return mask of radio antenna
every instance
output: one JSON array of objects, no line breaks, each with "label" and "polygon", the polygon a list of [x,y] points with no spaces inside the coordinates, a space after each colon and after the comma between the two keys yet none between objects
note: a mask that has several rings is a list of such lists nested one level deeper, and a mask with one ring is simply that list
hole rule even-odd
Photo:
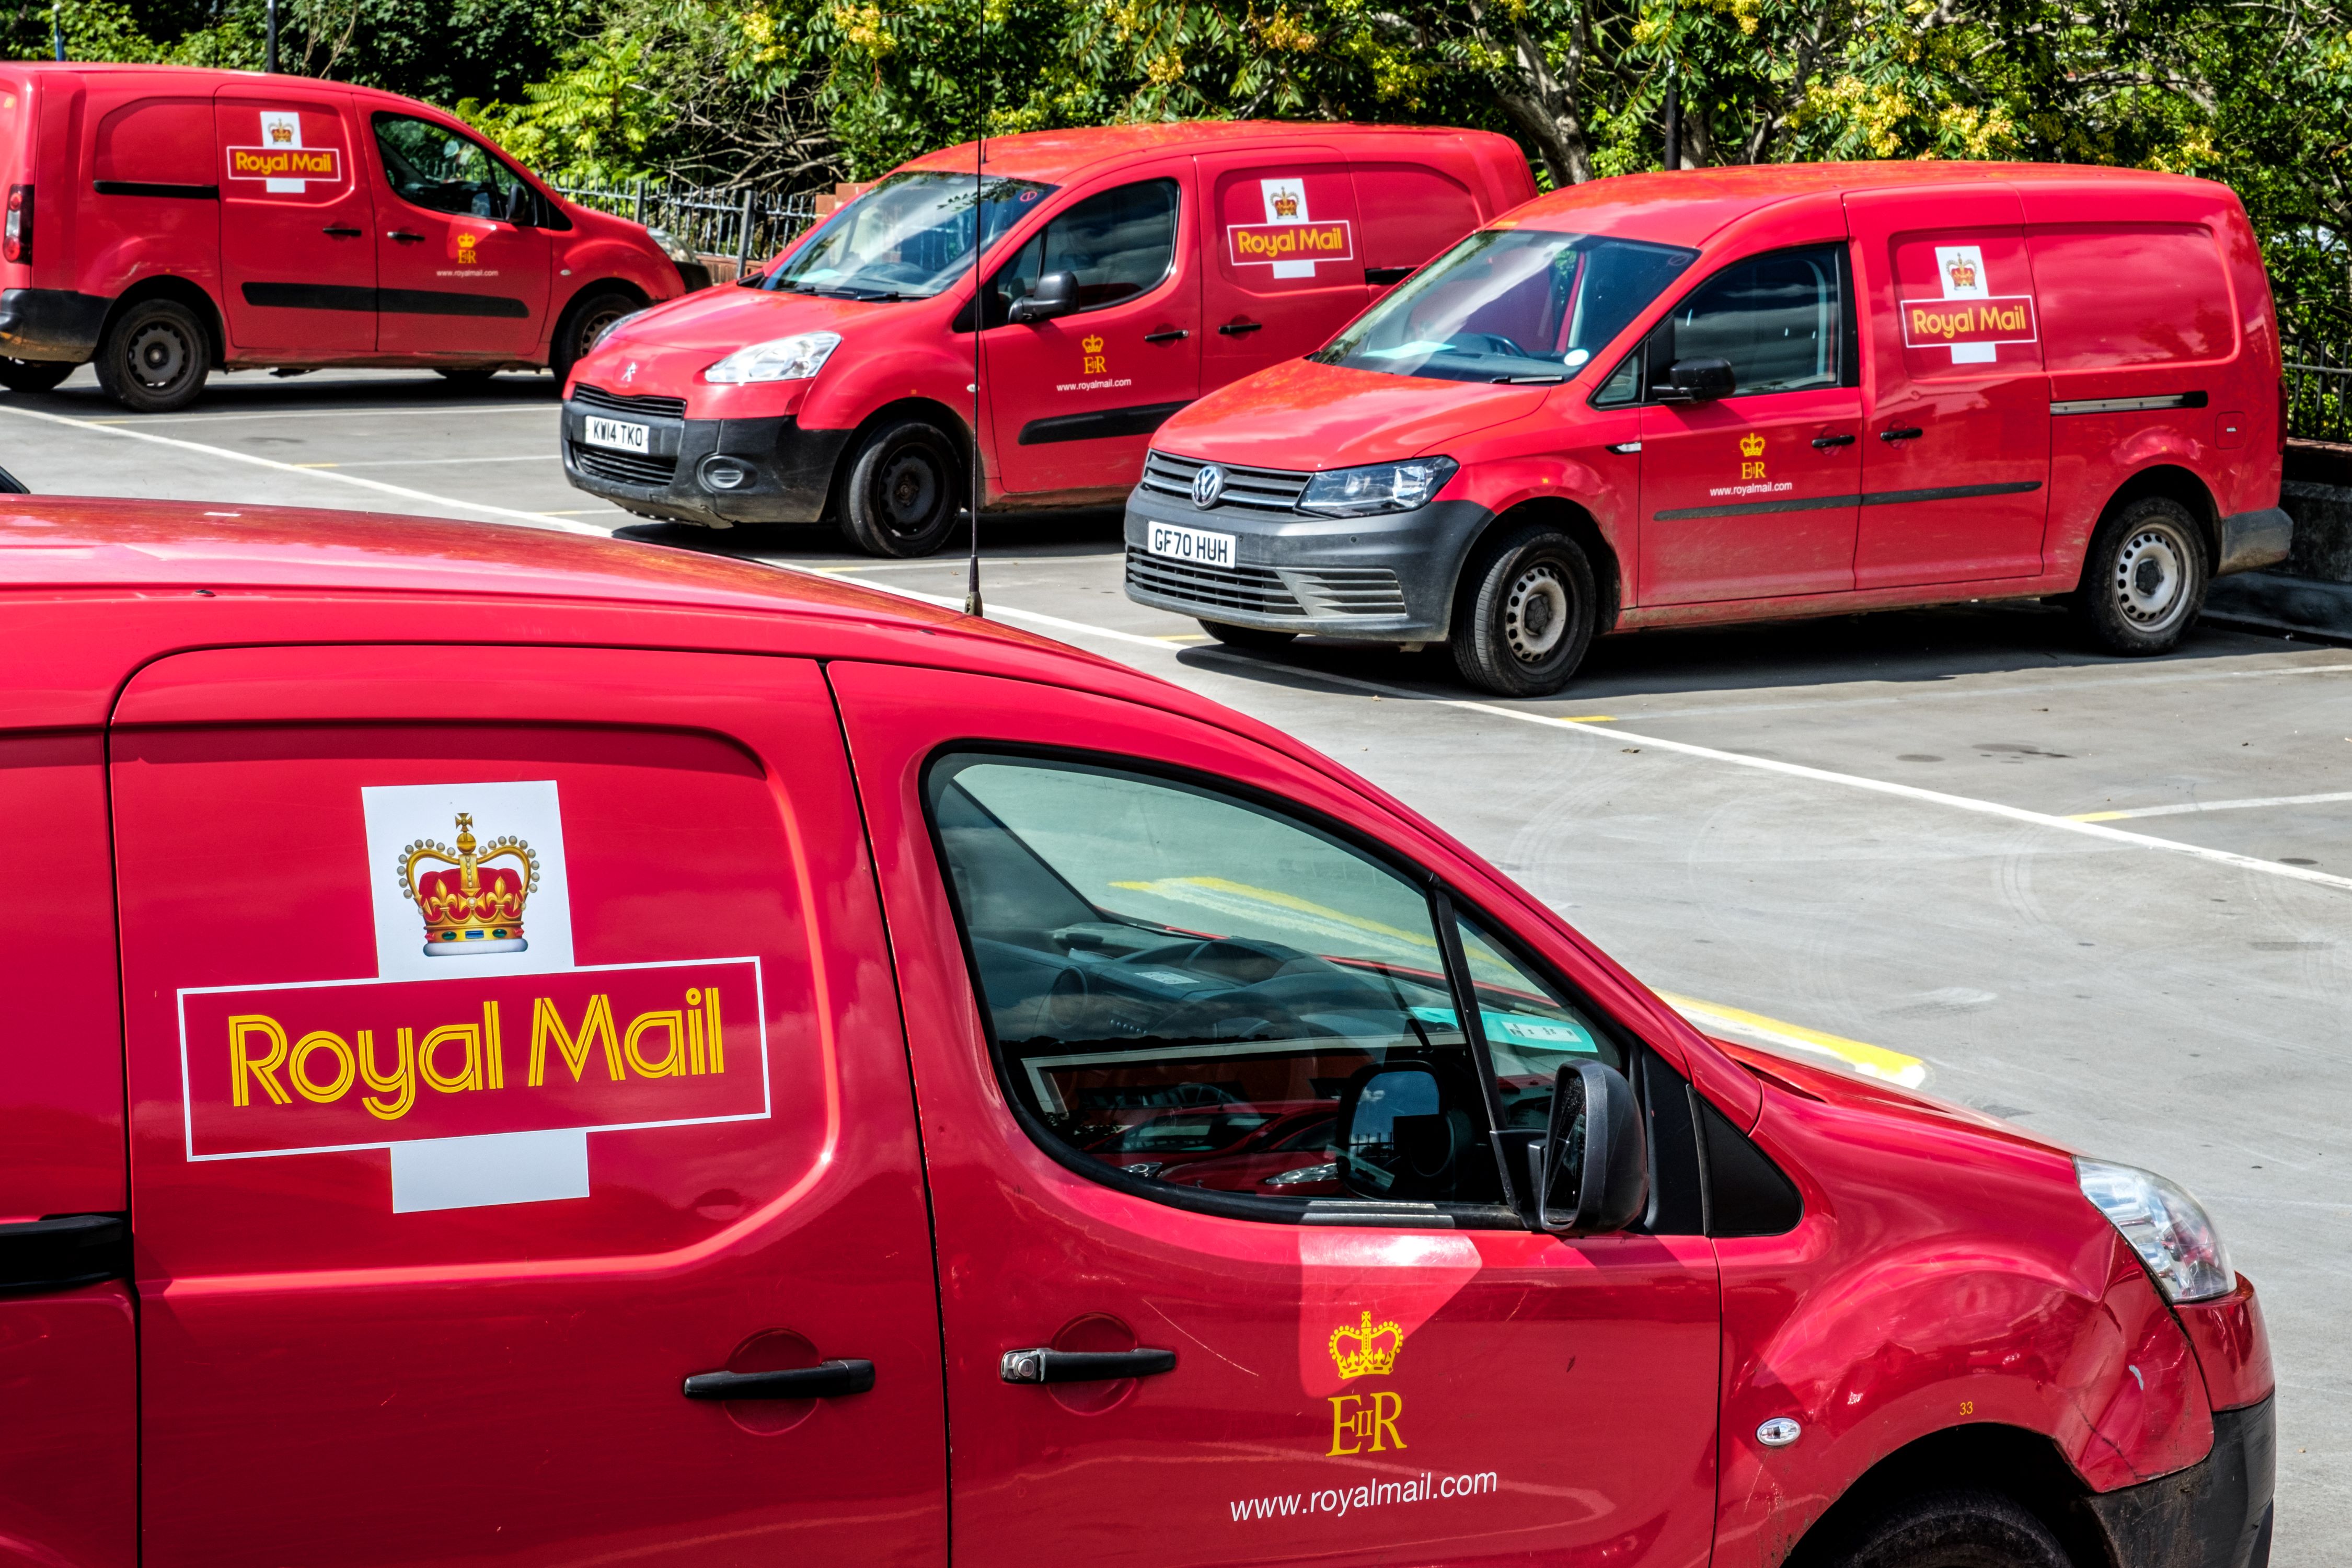
[{"label": "radio antenna", "polygon": [[[985,206],[982,166],[985,161],[986,73],[982,68],[983,97],[975,137],[974,238],[972,310],[971,467],[970,493],[967,588],[964,613],[976,617],[984,616],[980,572],[980,522],[985,479],[982,446],[982,340],[986,325],[982,264],[985,236]],[[983,11],[981,25],[983,68],[985,20]]]}]

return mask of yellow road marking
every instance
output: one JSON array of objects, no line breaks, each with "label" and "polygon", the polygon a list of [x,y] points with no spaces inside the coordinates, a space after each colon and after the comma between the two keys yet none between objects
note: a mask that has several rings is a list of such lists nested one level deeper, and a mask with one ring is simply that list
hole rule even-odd
[{"label": "yellow road marking", "polygon": [[2070,814],[2066,820],[2081,822],[2097,822],[2121,819],[2130,816],[2133,813],[2124,810],[2108,811],[2081,814]]},{"label": "yellow road marking", "polygon": [[1599,714],[1585,715],[1570,717],[1566,721],[1572,722],[1586,722],[1601,723],[1616,721],[1613,716]]},{"label": "yellow road marking", "polygon": [[330,469],[341,467],[340,463],[331,462],[314,462],[289,465],[296,468],[306,469]]},{"label": "yellow road marking", "polygon": [[1172,644],[1202,643],[1213,640],[1204,634],[1168,634],[1156,636],[1155,640]]},{"label": "yellow road marking", "polygon": [[1927,1076],[1927,1065],[1920,1058],[1727,1005],[1685,997],[1661,991],[1656,994],[1696,1025],[1713,1025],[1772,1044],[1837,1058],[1862,1074],[1909,1088],[1920,1087]]}]

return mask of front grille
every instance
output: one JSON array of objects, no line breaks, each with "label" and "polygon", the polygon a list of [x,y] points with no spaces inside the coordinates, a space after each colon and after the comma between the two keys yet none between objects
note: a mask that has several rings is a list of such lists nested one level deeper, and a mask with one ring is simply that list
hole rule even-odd
[{"label": "front grille", "polygon": [[647,488],[667,489],[673,481],[677,459],[673,456],[646,456],[588,446],[575,441],[569,444],[573,463],[582,473],[611,482]]},{"label": "front grille", "polygon": [[617,395],[583,383],[573,389],[570,401],[580,406],[603,412],[646,418],[683,418],[687,410],[687,400],[677,397]]},{"label": "front grille", "polygon": [[1342,567],[1312,569],[1285,569],[1280,574],[1311,616],[1404,616],[1408,608],[1395,572],[1384,567]]},{"label": "front grille", "polygon": [[[1296,503],[1312,476],[1307,473],[1221,465],[1227,475],[1219,506],[1265,511],[1291,511]],[[1193,478],[1206,462],[1154,450],[1148,452],[1141,487],[1154,493],[1190,500]]]},{"label": "front grille", "polygon": [[1244,565],[1226,572],[1160,558],[1131,549],[1127,553],[1127,582],[1129,588],[1180,602],[1199,611],[1239,610],[1269,616],[1301,616],[1306,612],[1274,569]]}]

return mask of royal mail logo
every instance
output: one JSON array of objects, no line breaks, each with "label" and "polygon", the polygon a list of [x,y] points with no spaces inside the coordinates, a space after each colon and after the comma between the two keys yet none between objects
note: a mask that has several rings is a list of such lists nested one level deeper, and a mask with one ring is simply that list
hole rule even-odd
[{"label": "royal mail logo", "polygon": [[1385,1321],[1374,1326],[1370,1312],[1365,1310],[1358,1325],[1335,1328],[1328,1340],[1328,1349],[1342,1381],[1368,1375],[1386,1375],[1392,1371],[1404,1340],[1403,1331],[1393,1321]]},{"label": "royal mail logo", "polygon": [[233,179],[305,182],[314,180],[341,182],[339,150],[332,148],[265,147],[233,146],[227,149],[229,176]]},{"label": "royal mail logo", "polygon": [[296,142],[296,132],[294,128],[283,123],[275,123],[268,126],[268,138],[272,144],[291,145]]},{"label": "royal mail logo", "polygon": [[1105,340],[1097,334],[1090,333],[1082,340],[1081,346],[1083,353],[1095,354],[1104,352]]},{"label": "royal mail logo", "polygon": [[1748,458],[1760,458],[1766,450],[1767,441],[1761,434],[1751,432],[1741,438],[1738,444],[1742,457]]},{"label": "royal mail logo", "polygon": [[[1369,1394],[1348,1394],[1328,1396],[1332,1411],[1332,1436],[1326,1458],[1403,1449],[1407,1447],[1398,1428],[1402,1405],[1402,1394],[1383,1388]],[[1364,1310],[1356,1324],[1340,1324],[1330,1335],[1327,1345],[1342,1382],[1368,1376],[1387,1376],[1393,1371],[1406,1338],[1401,1326],[1391,1320],[1375,1324],[1369,1310]]]},{"label": "royal mail logo", "polygon": [[480,237],[469,231],[458,230],[455,239],[457,263],[461,266],[472,266],[478,263],[478,247]]},{"label": "royal mail logo", "polygon": [[[507,836],[480,845],[472,832],[472,814],[460,811],[455,817],[456,848],[436,841],[416,841],[405,847],[396,870],[402,893],[416,903],[425,920],[425,954],[435,958],[468,953],[527,951],[521,922],[525,902],[541,880],[538,856],[525,841]],[[436,862],[444,868],[418,874],[418,867]]]},{"label": "royal mail logo", "polygon": [[1299,197],[1286,192],[1273,196],[1272,203],[1275,216],[1281,219],[1296,219],[1299,215],[1300,209]]},{"label": "royal mail logo", "polygon": [[1977,263],[1968,257],[1955,257],[1948,259],[1943,268],[1947,283],[1948,294],[1956,296],[1976,289],[1978,274]]},{"label": "royal mail logo", "polygon": [[1905,344],[1912,348],[2035,342],[2038,337],[2033,299],[2021,295],[1963,300],[1906,301],[1901,306]]},{"label": "royal mail logo", "polygon": [[1345,220],[1318,223],[1237,225],[1227,227],[1231,260],[1234,265],[1288,264],[1352,260],[1352,225]]}]

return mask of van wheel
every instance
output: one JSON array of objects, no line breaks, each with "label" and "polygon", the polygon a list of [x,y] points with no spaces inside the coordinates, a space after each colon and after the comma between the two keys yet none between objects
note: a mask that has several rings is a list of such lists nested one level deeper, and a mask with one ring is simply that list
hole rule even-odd
[{"label": "van wheel", "polygon": [[887,426],[869,434],[852,457],[843,489],[840,527],[852,543],[870,555],[917,558],[933,553],[944,544],[957,523],[962,499],[961,462],[955,444],[935,426],[918,420]]},{"label": "van wheel", "polygon": [[2079,619],[2099,647],[2124,656],[2147,656],[2169,652],[2201,610],[2209,574],[2201,530],[2187,509],[2169,497],[2151,496],[2136,500],[2105,521],[2094,535],[2073,605]]},{"label": "van wheel", "polygon": [[204,325],[188,307],[170,299],[150,299],[124,310],[107,329],[94,363],[100,382],[108,395],[136,413],[173,412],[194,402],[209,374],[210,341]]},{"label": "van wheel", "polygon": [[2072,1560],[2046,1526],[2035,1516],[2008,1498],[1991,1492],[1946,1491],[1920,1497],[1895,1506],[1857,1530],[1847,1551],[1832,1559],[1834,1568],[2073,1568]]},{"label": "van wheel", "polygon": [[43,362],[0,358],[0,386],[5,386],[9,391],[23,394],[45,393],[60,384],[78,367],[74,363],[63,362]]},{"label": "van wheel", "polygon": [[1297,633],[1238,626],[1202,619],[1198,622],[1204,632],[1223,645],[1248,651],[1267,652],[1279,649],[1297,640]]},{"label": "van wheel", "polygon": [[1581,547],[1563,534],[1534,524],[1509,531],[1475,554],[1461,582],[1450,642],[1456,667],[1465,680],[1481,689],[1509,697],[1545,696],[1564,687],[1580,662],[1593,636],[1596,595],[1592,568]]},{"label": "van wheel", "polygon": [[613,288],[593,289],[573,300],[559,321],[551,344],[551,368],[560,383],[568,380],[573,366],[591,351],[598,337],[614,322],[642,307],[633,296]]}]

